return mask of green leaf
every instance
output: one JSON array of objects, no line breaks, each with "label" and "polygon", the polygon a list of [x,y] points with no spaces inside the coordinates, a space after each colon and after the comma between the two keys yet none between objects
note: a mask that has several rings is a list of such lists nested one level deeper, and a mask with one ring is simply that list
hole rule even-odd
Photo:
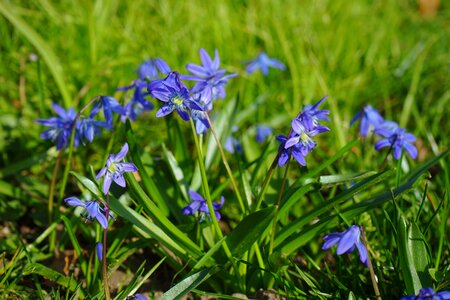
[{"label": "green leaf", "polygon": [[91,180],[88,178],[75,172],[72,171],[69,173],[76,177],[77,180],[86,188],[97,198],[102,199],[104,198],[104,196],[100,191],[96,183]]},{"label": "green leaf", "polygon": [[423,287],[432,286],[432,280],[428,271],[428,269],[430,266],[430,261],[424,236],[416,223],[411,223],[408,228],[408,250],[410,251],[413,261],[416,270]]},{"label": "green leaf", "polygon": [[[187,250],[181,245],[180,245],[164,232],[160,227],[153,223],[149,220],[132,209],[126,206],[119,201],[111,201],[110,204],[112,210],[119,214],[123,218],[127,220],[133,224],[140,233],[149,237],[153,238],[161,243],[167,247],[177,255],[187,260],[189,256]],[[196,251],[195,253],[191,253],[191,255],[197,255]]]},{"label": "green leaf", "polygon": [[127,139],[130,149],[129,154],[131,155],[132,161],[138,168],[138,172],[141,178],[143,187],[145,191],[158,206],[161,209],[165,216],[169,216],[169,209],[164,199],[152,177],[147,173],[146,168],[142,162],[140,155],[139,146],[137,142],[129,120],[128,120],[126,124],[126,133]]},{"label": "green leaf", "polygon": [[417,294],[422,287],[416,268],[415,268],[413,255],[409,246],[409,239],[407,229],[406,221],[403,216],[400,215],[398,220],[397,229],[397,243],[398,247],[399,257],[400,266],[402,271],[403,277],[406,287],[407,294]]},{"label": "green leaf", "polygon": [[369,177],[356,184],[349,189],[342,192],[333,198],[329,200],[322,205],[298,219],[292,222],[287,226],[282,229],[277,235],[275,242],[275,246],[282,244],[285,240],[291,236],[297,231],[301,229],[304,226],[320,216],[325,213],[330,211],[334,206],[340,205],[347,200],[351,198],[357,193],[380,181],[381,181],[392,175],[392,171],[385,171]]},{"label": "green leaf", "polygon": [[[277,235],[275,242],[276,247],[274,251],[279,251],[285,254],[291,253],[303,245],[307,243],[325,229],[334,227],[339,224],[340,216],[336,215],[322,217],[320,221],[303,229],[301,228],[328,210],[327,206],[332,205],[336,205],[352,196],[359,191],[363,190],[374,183],[384,179],[392,174],[392,171],[386,171],[370,177],[355,185],[351,188],[341,193],[328,202],[301,218],[293,222],[281,230]],[[416,183],[426,171],[449,153],[449,150],[445,152],[418,167],[407,176],[405,183],[393,190],[384,192],[347,208],[340,213],[347,219],[352,219],[371,209],[380,205],[390,200],[392,196],[396,197],[407,191],[416,184]]]},{"label": "green leaf", "polygon": [[191,291],[207,278],[208,274],[209,276],[213,268],[207,268],[191,275],[184,279],[176,285],[162,295],[158,300],[172,300],[181,299],[185,295]]},{"label": "green leaf", "polygon": [[144,208],[151,218],[158,226],[163,231],[168,235],[182,247],[188,251],[192,256],[197,257],[202,255],[200,248],[183,232],[167,218],[165,217],[163,212],[155,205],[145,193],[140,186],[132,174],[128,173],[125,173],[124,176],[129,184],[130,191],[136,197],[134,197]]},{"label": "green leaf", "polygon": [[[43,265],[39,263],[30,263],[26,265],[22,275],[36,274],[41,276],[49,280],[67,288],[71,290],[71,291],[75,291],[80,283],[68,277],[67,277],[60,273]],[[80,292],[82,294],[81,289]]]},{"label": "green leaf", "polygon": [[273,220],[275,209],[274,207],[269,207],[264,209],[257,211],[245,217],[237,226],[227,237],[227,244],[232,252],[233,256],[240,257],[247,251],[249,250],[252,245],[263,237],[264,232]]}]

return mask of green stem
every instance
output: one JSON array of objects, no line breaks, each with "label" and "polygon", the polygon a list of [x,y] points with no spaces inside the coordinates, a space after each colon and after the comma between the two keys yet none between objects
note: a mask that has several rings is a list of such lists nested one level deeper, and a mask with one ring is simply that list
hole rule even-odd
[{"label": "green stem", "polygon": [[[210,217],[213,225],[213,237],[215,241],[215,233],[219,236],[219,240],[223,238],[223,235],[216,217],[212,202],[206,171],[204,163],[203,151],[198,138],[193,120],[191,118],[190,122],[194,139],[195,144],[197,149],[198,155],[199,168],[201,173],[202,183],[203,190],[207,204],[209,212]],[[238,281],[240,276],[239,270],[234,259],[225,239],[222,246],[226,255],[228,259],[231,263],[236,274]]]},{"label": "green stem", "polygon": [[281,152],[278,152],[270,167],[264,180],[262,186],[261,191],[257,199],[256,205],[255,206],[254,211],[257,211],[260,207],[262,203],[262,201],[266,192],[273,174],[273,172],[276,166],[277,166],[277,162]]},{"label": "green stem", "polygon": [[221,143],[219,138],[216,132],[213,127],[213,125],[210,118],[208,114],[205,114],[210,125],[210,128],[222,158],[222,160],[226,169],[232,185],[239,203],[240,208],[243,214],[247,213],[246,212],[243,199],[240,193],[230,167],[228,163]]},{"label": "green stem", "polygon": [[368,265],[371,279],[375,294],[375,297],[380,300],[382,299],[380,293],[377,282],[375,276],[374,270],[371,261],[369,253],[369,248],[368,250],[367,243],[364,228],[361,226],[360,226],[362,238],[362,241],[364,246],[367,250],[367,253]]},{"label": "green stem", "polygon": [[[108,280],[106,251],[107,239],[107,228],[103,230],[103,237],[102,258],[102,276],[103,286],[105,297],[106,300],[110,300],[111,298],[109,288]],[[105,211],[105,215],[108,222],[109,214],[109,194],[107,194],[106,196]]]},{"label": "green stem", "polygon": [[289,160],[286,167],[283,177],[282,183],[280,189],[277,201],[277,205],[272,225],[272,230],[269,247],[269,256],[273,251],[274,241],[276,230],[277,221],[279,212],[280,209],[282,196],[283,194],[286,181],[289,167],[290,163],[290,160]]},{"label": "green stem", "polygon": [[[56,184],[56,180],[61,160],[62,156],[62,151],[59,151],[58,154],[57,158],[53,171],[51,184],[49,189],[48,208],[48,215],[49,227],[53,221],[53,219],[54,193]],[[56,236],[56,231],[55,231],[51,233],[49,240],[50,247],[49,248],[50,252],[54,251]]]}]

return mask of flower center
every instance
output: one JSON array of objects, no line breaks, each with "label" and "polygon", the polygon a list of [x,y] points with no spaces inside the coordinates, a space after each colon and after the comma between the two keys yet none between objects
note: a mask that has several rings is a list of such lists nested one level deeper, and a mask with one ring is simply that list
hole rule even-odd
[{"label": "flower center", "polygon": [[301,141],[304,143],[306,143],[310,141],[310,138],[304,131],[300,136]]},{"label": "flower center", "polygon": [[107,168],[111,173],[115,173],[118,169],[117,165],[114,163],[113,163]]},{"label": "flower center", "polygon": [[176,95],[173,99],[172,97],[172,101],[175,105],[179,105],[183,104],[183,98],[177,95],[177,97]]}]

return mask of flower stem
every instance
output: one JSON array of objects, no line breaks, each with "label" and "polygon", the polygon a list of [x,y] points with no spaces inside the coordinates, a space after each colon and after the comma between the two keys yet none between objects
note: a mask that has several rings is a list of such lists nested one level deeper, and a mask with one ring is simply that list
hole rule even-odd
[{"label": "flower stem", "polygon": [[[59,151],[58,154],[53,171],[51,184],[49,189],[48,208],[48,215],[49,227],[53,220],[53,215],[54,193],[56,184],[56,180],[61,160],[62,156],[62,151]],[[54,230],[50,236],[50,251],[53,251],[55,245],[54,241],[56,238],[56,231],[55,232]]]},{"label": "flower stem", "polygon": [[290,160],[289,160],[286,167],[283,177],[282,182],[278,196],[276,209],[272,225],[272,232],[270,240],[269,249],[269,255],[272,254],[273,250],[274,239],[276,231],[277,220],[281,204],[281,201],[287,177],[289,167],[290,163]]},{"label": "flower stem", "polygon": [[208,114],[205,114],[210,125],[210,128],[215,140],[220,153],[222,158],[222,160],[226,169],[232,185],[239,203],[240,208],[243,214],[247,213],[246,212],[246,211],[243,200],[238,188],[232,172],[230,167],[227,161],[222,145],[218,136],[216,132],[213,127],[213,125],[210,118]]},{"label": "flower stem", "polygon": [[[205,166],[204,163],[203,153],[196,131],[194,123],[191,118],[190,122],[194,139],[198,154],[198,158],[199,166],[201,174],[202,181],[202,185],[209,212],[210,217],[213,225],[213,237],[215,241],[215,234],[219,235],[219,239],[223,239],[223,235],[216,217],[210,193]],[[240,275],[239,270],[234,259],[225,239],[222,246],[226,255],[228,259],[231,263],[236,273],[237,279],[240,280]]]},{"label": "flower stem", "polygon": [[374,270],[371,261],[367,244],[364,228],[361,226],[360,225],[362,237],[362,241],[364,245],[365,248],[367,249],[368,265],[371,279],[375,294],[375,297],[380,300],[382,299],[380,293],[377,282],[375,276]]},{"label": "flower stem", "polygon": [[[102,258],[102,276],[103,286],[105,297],[106,300],[110,300],[111,298],[109,288],[108,280],[107,263],[106,253],[107,237],[107,228],[103,230],[103,237]],[[108,221],[110,211],[109,208],[109,194],[106,195],[105,212],[106,220]]]}]

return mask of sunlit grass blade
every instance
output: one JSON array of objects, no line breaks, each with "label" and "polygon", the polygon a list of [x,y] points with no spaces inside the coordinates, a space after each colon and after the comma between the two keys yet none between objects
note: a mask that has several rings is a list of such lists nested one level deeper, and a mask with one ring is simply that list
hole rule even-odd
[{"label": "sunlit grass blade", "polygon": [[206,279],[213,273],[213,268],[207,268],[191,275],[187,277],[173,287],[162,295],[159,299],[162,300],[172,300],[181,299],[185,295],[191,291]]}]

